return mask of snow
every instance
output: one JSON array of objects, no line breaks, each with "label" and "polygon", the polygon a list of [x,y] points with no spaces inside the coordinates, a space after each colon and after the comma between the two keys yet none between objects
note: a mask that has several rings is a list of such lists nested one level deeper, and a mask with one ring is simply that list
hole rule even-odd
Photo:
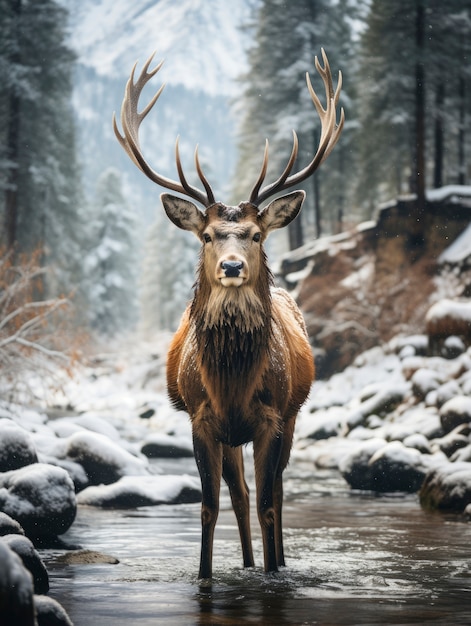
[{"label": "snow", "polygon": [[453,243],[442,252],[438,258],[438,263],[441,264],[447,263],[452,264],[457,264],[462,262],[466,259],[471,256],[471,223],[453,242]]},{"label": "snow", "polygon": [[426,199],[431,202],[435,202],[452,201],[456,199],[458,201],[464,198],[471,198],[471,186],[461,185],[447,185],[440,188],[428,190],[426,192]]},{"label": "snow", "polygon": [[107,507],[114,506],[129,506],[131,501],[138,502],[137,506],[143,506],[156,505],[164,503],[171,503],[177,500],[181,493],[187,488],[195,493],[196,497],[195,501],[199,501],[200,493],[200,484],[199,479],[186,475],[179,476],[171,475],[164,476],[142,476],[138,477],[126,476],[113,484],[89,487],[78,494],[78,504]]}]

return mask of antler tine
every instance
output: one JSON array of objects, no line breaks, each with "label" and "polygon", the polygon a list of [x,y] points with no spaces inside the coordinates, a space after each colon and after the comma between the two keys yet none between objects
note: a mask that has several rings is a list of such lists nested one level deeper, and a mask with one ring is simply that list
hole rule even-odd
[{"label": "antler tine", "polygon": [[265,144],[264,155],[260,173],[258,178],[252,190],[249,198],[249,202],[255,204],[257,200],[259,191],[262,184],[266,176],[268,164],[269,143],[267,138]]},{"label": "antler tine", "polygon": [[266,186],[260,191],[261,184],[260,177],[251,193],[251,202],[258,205],[271,196],[278,192],[298,184],[311,176],[314,172],[328,156],[336,144],[343,128],[345,117],[343,107],[341,110],[339,122],[336,126],[336,108],[338,104],[342,82],[342,76],[340,70],[335,91],[334,91],[330,67],[325,50],[321,49],[324,67],[315,56],[315,66],[324,83],[326,98],[326,107],[325,110],[314,90],[308,73],[306,73],[306,82],[313,103],[321,121],[321,135],[317,151],[310,163],[299,172],[289,175],[296,159],[298,150],[296,134],[293,130],[293,147],[289,161],[280,177],[273,183]]},{"label": "antler tine", "polygon": [[141,123],[153,107],[160,96],[165,86],[161,86],[157,92],[141,112],[138,112],[139,99],[143,89],[149,81],[162,68],[163,60],[154,69],[148,70],[155,54],[152,54],[146,61],[140,74],[135,81],[135,74],[137,63],[133,66],[130,76],[127,82],[121,109],[121,122],[123,134],[119,131],[116,120],[117,115],[113,114],[113,129],[120,144],[135,164],[150,180],[164,187],[191,197],[206,207],[214,203],[214,194],[205,176],[201,177],[201,167],[198,172],[206,193],[188,184],[184,175],[179,155],[177,138],[176,147],[177,167],[180,183],[159,174],[151,168],[143,156],[139,142],[139,128]]},{"label": "antler tine", "polygon": [[205,189],[208,199],[209,204],[215,203],[215,198],[211,187],[204,173],[199,160],[198,151],[198,144],[195,149],[194,157],[196,169],[199,177]]}]

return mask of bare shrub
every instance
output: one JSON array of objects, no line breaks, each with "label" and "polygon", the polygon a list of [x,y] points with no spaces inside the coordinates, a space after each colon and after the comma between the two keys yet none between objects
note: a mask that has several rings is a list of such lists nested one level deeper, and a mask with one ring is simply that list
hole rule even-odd
[{"label": "bare shrub", "polygon": [[58,384],[64,373],[71,373],[77,354],[66,331],[67,314],[70,303],[67,297],[42,299],[44,280],[48,270],[40,265],[41,251],[15,256],[13,251],[0,250],[0,397],[12,401],[31,400],[46,389]]}]

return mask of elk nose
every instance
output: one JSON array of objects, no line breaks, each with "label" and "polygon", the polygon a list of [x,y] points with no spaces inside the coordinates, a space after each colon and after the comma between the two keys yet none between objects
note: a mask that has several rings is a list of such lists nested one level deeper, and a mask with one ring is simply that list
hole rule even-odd
[{"label": "elk nose", "polygon": [[225,273],[225,277],[238,277],[243,267],[243,262],[239,261],[224,261],[220,264]]}]

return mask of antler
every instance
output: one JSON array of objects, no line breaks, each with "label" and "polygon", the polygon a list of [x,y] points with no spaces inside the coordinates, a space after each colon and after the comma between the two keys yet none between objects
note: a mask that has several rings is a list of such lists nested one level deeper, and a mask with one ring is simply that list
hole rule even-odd
[{"label": "antler", "polygon": [[251,192],[249,201],[258,207],[264,200],[278,192],[298,184],[311,176],[314,172],[328,156],[338,141],[344,124],[344,111],[342,107],[338,125],[336,125],[336,107],[338,103],[342,82],[342,74],[339,70],[337,86],[334,94],[331,71],[325,51],[321,49],[324,66],[322,68],[316,55],[315,60],[315,65],[324,83],[326,95],[326,110],[322,105],[312,86],[308,72],[306,75],[307,86],[313,103],[321,121],[321,135],[317,151],[312,160],[306,167],[297,173],[289,176],[298,155],[298,140],[295,131],[293,131],[293,147],[287,165],[278,179],[274,182],[260,190],[266,175],[268,164],[268,140],[266,141],[263,161],[259,177]]},{"label": "antler", "polygon": [[178,136],[175,144],[176,156],[176,164],[180,182],[168,178],[159,174],[152,169],[143,156],[139,142],[139,126],[150,111],[160,96],[165,86],[163,84],[141,113],[137,110],[139,98],[144,87],[151,78],[156,75],[162,66],[163,60],[153,70],[148,71],[154,56],[155,52],[147,60],[136,82],[133,81],[137,63],[133,67],[130,77],[127,83],[121,109],[121,124],[124,132],[122,136],[118,128],[115,114],[113,114],[113,127],[118,141],[139,169],[152,181],[166,188],[186,195],[200,202],[206,208],[215,202],[214,194],[208,181],[204,174],[199,161],[197,146],[195,150],[195,164],[198,175],[204,187],[204,192],[189,184],[185,177],[181,163],[179,151],[179,141]]}]

